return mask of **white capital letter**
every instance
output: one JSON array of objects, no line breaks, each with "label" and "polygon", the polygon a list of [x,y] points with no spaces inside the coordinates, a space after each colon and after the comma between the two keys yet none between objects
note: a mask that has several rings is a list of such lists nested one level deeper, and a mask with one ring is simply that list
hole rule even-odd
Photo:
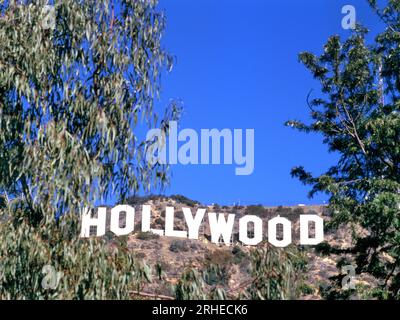
[{"label": "white capital letter", "polygon": [[[262,219],[256,216],[252,215],[248,215],[241,218],[240,217],[239,224],[239,240],[246,245],[256,245],[262,241]],[[251,221],[252,222],[254,226],[254,234],[253,238],[249,238],[248,233],[248,225]]]},{"label": "white capital letter", "polygon": [[[300,215],[300,244],[303,245],[316,245],[323,241],[324,237],[324,232],[323,219],[320,217],[316,215],[307,214],[305,215]],[[309,236],[309,224],[310,222],[314,222],[315,226],[315,237],[311,238]]]},{"label": "white capital letter", "polygon": [[92,226],[96,226],[96,235],[98,236],[102,236],[105,234],[106,222],[106,210],[108,210],[104,207],[99,207],[97,211],[97,218],[91,217],[91,210],[85,207],[81,216],[81,237],[89,237],[90,235],[90,227]]},{"label": "white capital letter", "polygon": [[150,224],[151,205],[143,205],[142,208],[142,232],[151,232],[158,235],[163,236],[164,234],[163,230],[153,229],[151,229]]},{"label": "white capital letter", "polygon": [[174,237],[187,238],[187,231],[182,231],[174,230],[174,208],[172,207],[166,207],[165,229],[165,235],[167,236]]},{"label": "white capital letter", "polygon": [[194,218],[191,212],[191,210],[192,209],[183,207],[182,210],[183,211],[188,229],[189,239],[198,239],[199,233],[199,228],[205,215],[206,209],[202,209],[200,208],[198,209]]},{"label": "white capital letter", "polygon": [[[126,235],[130,233],[134,230],[134,226],[135,210],[134,208],[128,205],[119,205],[111,209],[111,215],[110,230],[116,234],[118,236]],[[121,211],[126,213],[125,220],[125,226],[124,228],[120,228],[119,224]]]},{"label": "white capital letter", "polygon": [[229,246],[232,233],[235,216],[234,214],[229,214],[228,217],[228,221],[226,221],[224,214],[219,214],[217,220],[217,214],[215,213],[209,213],[208,216],[210,225],[211,237],[211,241],[214,243],[219,243],[219,240],[221,236],[222,235],[224,243],[228,246]]},{"label": "white capital letter", "polygon": [[[268,221],[268,241],[273,245],[277,247],[285,247],[289,245],[292,241],[291,227],[291,223],[288,219],[281,217],[278,216]],[[277,236],[277,225],[280,224],[283,226],[283,239],[278,241]]]}]

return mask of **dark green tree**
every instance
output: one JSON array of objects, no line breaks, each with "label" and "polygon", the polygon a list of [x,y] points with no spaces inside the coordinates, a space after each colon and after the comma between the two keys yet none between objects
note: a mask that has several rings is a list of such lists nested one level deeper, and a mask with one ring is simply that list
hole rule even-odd
[{"label": "dark green tree", "polygon": [[359,25],[354,32],[347,40],[343,41],[337,36],[330,37],[324,48],[323,54],[319,56],[306,52],[300,54],[300,60],[320,83],[321,87],[320,97],[307,100],[312,121],[309,125],[299,121],[290,121],[286,124],[307,133],[312,132],[321,134],[330,151],[340,155],[339,161],[321,176],[314,176],[302,167],[297,167],[292,170],[292,175],[298,178],[304,183],[312,186],[310,197],[319,192],[324,192],[330,196],[329,204],[333,213],[332,227],[345,224],[353,226],[354,247],[342,252],[355,254],[356,270],[358,274],[367,273],[377,278],[379,284],[374,293],[383,298],[400,298],[400,113],[400,0],[388,0],[384,8],[378,7],[375,1],[369,0],[370,6],[386,26],[385,30],[378,34],[373,42],[367,45],[366,36],[369,32]]}]

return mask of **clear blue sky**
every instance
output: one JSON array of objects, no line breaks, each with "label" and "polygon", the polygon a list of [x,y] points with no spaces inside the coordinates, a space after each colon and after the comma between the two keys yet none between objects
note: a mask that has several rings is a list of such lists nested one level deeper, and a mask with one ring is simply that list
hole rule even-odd
[{"label": "clear blue sky", "polygon": [[[255,128],[255,170],[251,176],[234,176],[234,166],[225,165],[213,166],[197,165],[193,166],[173,165],[171,186],[166,190],[166,194],[182,194],[205,203],[231,204],[240,199],[243,204],[284,205],[322,203],[326,198],[320,195],[311,200],[307,198],[308,187],[302,186],[300,182],[290,176],[290,169],[296,165],[303,165],[314,173],[321,173],[333,163],[338,156],[328,153],[319,136],[302,134],[283,125],[285,121],[293,118],[308,120],[306,97],[310,89],[318,90],[318,84],[298,61],[298,52],[305,51],[320,53],[329,35],[339,34],[346,38],[351,32],[341,28],[342,13],[341,9],[348,1],[326,0],[281,0],[277,1],[255,0],[161,0],[160,4],[167,14],[167,28],[164,42],[167,49],[177,57],[177,62],[172,73],[163,77],[160,106],[167,104],[170,98],[179,98],[183,100],[185,109],[179,128],[192,128],[199,131],[203,128]],[[357,8],[357,21],[371,27],[376,26],[377,20],[368,7],[366,0],[352,0],[351,4]]]}]

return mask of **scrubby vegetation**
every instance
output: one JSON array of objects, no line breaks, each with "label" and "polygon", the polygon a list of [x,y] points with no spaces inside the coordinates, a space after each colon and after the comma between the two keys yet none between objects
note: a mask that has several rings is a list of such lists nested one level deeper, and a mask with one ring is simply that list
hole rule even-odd
[{"label": "scrubby vegetation", "polygon": [[159,235],[149,231],[148,232],[144,232],[140,231],[136,234],[137,239],[142,240],[149,240],[158,239],[160,237]]},{"label": "scrubby vegetation", "polygon": [[178,202],[179,203],[183,204],[190,207],[197,207],[195,206],[200,205],[200,202],[190,199],[182,195],[172,195],[170,198]]},{"label": "scrubby vegetation", "polygon": [[173,252],[186,252],[190,249],[189,248],[187,241],[183,240],[173,240],[170,245],[169,250]]}]

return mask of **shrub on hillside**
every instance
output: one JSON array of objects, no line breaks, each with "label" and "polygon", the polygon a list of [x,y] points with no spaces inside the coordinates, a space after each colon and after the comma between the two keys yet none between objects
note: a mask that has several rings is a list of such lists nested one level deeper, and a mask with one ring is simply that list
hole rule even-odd
[{"label": "shrub on hillside", "polygon": [[170,245],[169,250],[172,252],[178,253],[179,252],[187,252],[189,249],[187,242],[183,240],[173,240]]},{"label": "shrub on hillside", "polygon": [[251,205],[247,207],[246,207],[245,211],[245,215],[253,215],[261,217],[263,217],[267,214],[268,210],[261,205]]},{"label": "shrub on hillside", "polygon": [[155,219],[155,223],[161,226],[164,225],[164,219],[162,217],[158,217]]},{"label": "shrub on hillside", "polygon": [[233,250],[232,248],[233,259],[233,263],[236,264],[241,264],[243,260],[247,258],[247,254],[238,246],[234,246]]},{"label": "shrub on hillside", "polygon": [[214,204],[213,207],[213,211],[217,213],[220,213],[221,211],[221,206],[218,204]]},{"label": "shrub on hillside", "polygon": [[178,202],[179,203],[186,205],[190,207],[194,207],[200,204],[200,202],[190,199],[182,195],[178,195],[180,194],[176,195],[172,195],[170,198]]},{"label": "shrub on hillside", "polygon": [[206,263],[211,264],[217,265],[221,267],[231,264],[233,261],[233,255],[231,251],[222,249],[221,250],[207,251],[205,255],[205,259]]},{"label": "shrub on hillside", "polygon": [[301,215],[305,214],[305,212],[303,208],[301,207],[297,207],[293,209],[292,210],[292,214],[297,215]]},{"label": "shrub on hillside", "polygon": [[216,285],[227,285],[230,278],[230,276],[229,267],[227,266],[222,267],[222,269],[219,265],[209,264],[208,264],[205,269],[203,273],[203,278],[205,282],[209,285],[215,286]]},{"label": "shrub on hillside", "polygon": [[292,209],[289,207],[281,206],[279,206],[275,209],[275,213],[281,215],[290,215],[292,213]]},{"label": "shrub on hillside", "polygon": [[204,266],[205,264],[204,279],[208,285],[227,285],[231,275],[231,270],[234,260],[233,255],[231,251],[222,249],[223,250],[218,250],[210,251],[206,252]]},{"label": "shrub on hillside", "polygon": [[160,237],[159,235],[149,231],[147,232],[139,231],[136,236],[137,239],[142,240],[149,240],[158,239]]}]

